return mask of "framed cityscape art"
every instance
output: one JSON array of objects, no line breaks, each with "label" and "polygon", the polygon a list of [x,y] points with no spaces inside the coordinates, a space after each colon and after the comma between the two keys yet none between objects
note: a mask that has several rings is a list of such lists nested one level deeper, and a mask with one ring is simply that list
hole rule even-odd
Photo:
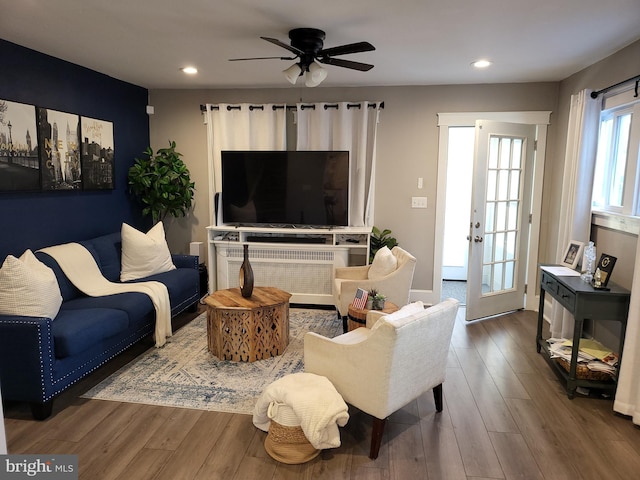
[{"label": "framed cityscape art", "polygon": [[113,123],[107,121],[85,117],[81,117],[80,121],[81,127],[81,149],[82,181],[83,189],[88,190],[95,190],[114,189],[114,167],[115,165]]},{"label": "framed cityscape art", "polygon": [[0,99],[0,192],[25,191],[38,191],[40,187],[40,164],[38,156],[38,145],[35,106]]}]

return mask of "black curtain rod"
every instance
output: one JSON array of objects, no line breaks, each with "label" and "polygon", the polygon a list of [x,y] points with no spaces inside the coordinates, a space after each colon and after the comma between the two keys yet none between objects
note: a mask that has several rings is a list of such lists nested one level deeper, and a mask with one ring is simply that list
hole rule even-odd
[{"label": "black curtain rod", "polygon": [[[293,105],[273,105],[271,109],[276,110],[285,108],[288,110],[297,110],[297,106]],[[250,105],[249,107],[250,111],[257,109],[262,110],[264,109],[264,105]],[[228,111],[235,110],[240,110],[241,106],[229,105],[226,107]],[[325,104],[324,107],[325,110],[331,108],[339,108],[339,104]],[[306,108],[315,109],[315,104],[303,104],[301,107],[302,111]],[[362,106],[359,104],[347,104],[347,108],[359,108]],[[201,112],[206,112],[206,105],[201,104],[200,107]],[[378,104],[368,104],[367,106],[370,108],[376,108]],[[212,105],[211,108],[213,110],[218,110],[220,106]],[[384,102],[380,102],[379,108],[384,109]]]},{"label": "black curtain rod", "polygon": [[639,93],[638,91],[640,80],[640,75],[636,76],[628,79],[600,90],[591,93],[591,97],[594,99],[598,97],[600,94],[605,93],[613,89],[628,83],[635,82],[635,92],[634,97],[638,97]]}]

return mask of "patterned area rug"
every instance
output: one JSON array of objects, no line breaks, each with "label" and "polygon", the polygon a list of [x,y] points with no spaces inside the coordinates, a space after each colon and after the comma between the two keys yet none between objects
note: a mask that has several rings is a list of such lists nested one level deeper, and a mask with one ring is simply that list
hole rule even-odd
[{"label": "patterned area rug", "polygon": [[149,350],[83,395],[87,398],[237,413],[252,414],[254,405],[265,387],[277,379],[292,373],[303,371],[303,337],[306,332],[312,331],[328,337],[334,337],[342,333],[342,322],[337,319],[336,311],[290,308],[290,342],[283,355],[251,363],[222,361],[210,354],[207,348],[206,314],[201,315],[180,329],[163,348]]}]

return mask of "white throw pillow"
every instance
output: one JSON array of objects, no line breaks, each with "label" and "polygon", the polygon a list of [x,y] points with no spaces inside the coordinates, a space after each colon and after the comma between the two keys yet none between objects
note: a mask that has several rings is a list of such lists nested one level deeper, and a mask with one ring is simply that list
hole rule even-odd
[{"label": "white throw pillow", "polygon": [[0,314],[55,318],[62,303],[62,298],[57,279],[52,269],[38,260],[31,250],[26,250],[20,258],[11,255],[7,256],[0,270]]},{"label": "white throw pillow", "polygon": [[171,254],[168,247],[162,222],[158,222],[146,235],[123,222],[121,233],[122,241],[121,281],[129,281],[147,277],[154,274],[166,272],[176,268],[172,261]]},{"label": "white throw pillow", "polygon": [[384,246],[376,252],[374,259],[368,272],[368,279],[373,280],[377,280],[385,277],[397,269],[397,260],[396,258],[388,247]]},{"label": "white throw pillow", "polygon": [[371,330],[374,330],[383,324],[382,320],[397,327],[405,323],[409,320],[413,320],[415,316],[423,313],[425,309],[423,301],[417,301],[405,305],[395,312],[380,317]]}]

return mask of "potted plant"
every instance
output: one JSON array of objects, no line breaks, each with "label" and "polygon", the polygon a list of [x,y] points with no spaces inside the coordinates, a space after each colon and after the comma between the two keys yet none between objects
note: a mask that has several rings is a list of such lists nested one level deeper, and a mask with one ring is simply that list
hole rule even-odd
[{"label": "potted plant", "polygon": [[144,152],[147,158],[136,159],[134,164],[128,171],[128,183],[130,192],[139,199],[143,206],[142,214],[147,215],[151,214],[154,225],[169,215],[176,216],[185,216],[192,205],[195,184],[191,181],[189,170],[180,158],[182,154],[175,150],[177,144],[173,141],[169,141],[169,147],[159,149],[155,154],[150,146]]},{"label": "potted plant", "polygon": [[384,294],[378,292],[377,288],[373,288],[368,291],[368,297],[367,304],[366,308],[372,310],[383,310],[385,305],[386,297]]},{"label": "potted plant", "polygon": [[390,249],[398,245],[397,239],[391,236],[391,230],[387,229],[381,230],[374,226],[373,226],[372,230],[372,234],[370,238],[370,253],[369,262],[371,263],[373,260],[377,251],[385,246],[386,246]]}]

